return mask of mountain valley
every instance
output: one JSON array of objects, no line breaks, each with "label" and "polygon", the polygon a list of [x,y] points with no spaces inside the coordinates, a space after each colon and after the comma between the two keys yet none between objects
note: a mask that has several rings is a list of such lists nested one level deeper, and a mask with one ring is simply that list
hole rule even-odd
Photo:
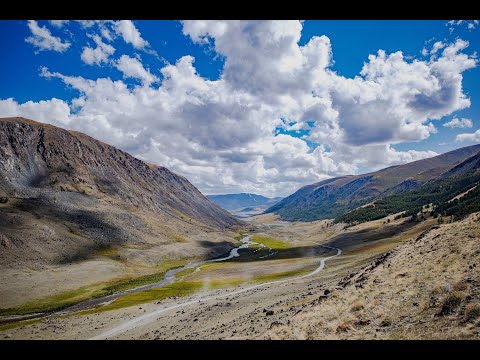
[{"label": "mountain valley", "polygon": [[[185,178],[161,167],[141,161],[120,150],[82,134],[21,118],[0,119],[0,252],[1,280],[0,337],[7,339],[347,339],[445,338],[478,339],[480,332],[480,241],[480,214],[478,206],[479,145],[468,147],[435,157],[367,174],[335,178],[305,187],[274,205],[263,215],[258,207],[271,206],[274,200],[250,194],[232,194],[221,197],[205,197]],[[240,219],[215,204],[208,198],[231,210],[257,207],[257,214]],[[291,221],[291,211],[305,221]]]},{"label": "mountain valley", "polygon": [[282,200],[282,197],[268,198],[261,195],[246,193],[241,193],[239,194],[231,194],[209,195],[206,196],[219,206],[240,218],[252,216],[261,214],[267,209]]}]

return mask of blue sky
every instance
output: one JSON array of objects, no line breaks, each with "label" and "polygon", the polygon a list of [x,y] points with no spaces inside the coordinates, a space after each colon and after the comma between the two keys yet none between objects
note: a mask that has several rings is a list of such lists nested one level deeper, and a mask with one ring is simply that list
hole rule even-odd
[{"label": "blue sky", "polygon": [[0,116],[22,116],[85,132],[146,160],[166,166],[188,178],[205,193],[252,192],[273,196],[287,195],[301,186],[335,175],[362,172],[430,156],[480,141],[480,88],[476,52],[480,49],[479,24],[475,21],[366,21],[238,22],[150,21],[97,22],[0,21],[0,44],[3,50],[0,60]]}]

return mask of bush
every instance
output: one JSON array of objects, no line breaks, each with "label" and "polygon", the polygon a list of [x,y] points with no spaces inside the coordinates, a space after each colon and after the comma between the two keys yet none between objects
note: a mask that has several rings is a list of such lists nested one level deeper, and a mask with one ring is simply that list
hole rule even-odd
[{"label": "bush", "polygon": [[465,322],[471,322],[475,320],[480,317],[480,304],[468,304],[465,310],[464,319]]},{"label": "bush", "polygon": [[442,302],[440,311],[437,314],[437,316],[445,316],[450,314],[454,312],[458,307],[461,303],[464,297],[464,294],[460,292],[456,292],[449,294]]}]

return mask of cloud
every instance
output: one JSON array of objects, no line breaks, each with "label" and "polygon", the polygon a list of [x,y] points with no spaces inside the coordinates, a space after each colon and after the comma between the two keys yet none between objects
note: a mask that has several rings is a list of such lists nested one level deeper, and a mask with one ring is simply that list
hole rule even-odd
[{"label": "cloud", "polygon": [[438,52],[438,51],[446,46],[447,45],[440,41],[436,41],[433,46],[431,51],[430,52],[432,55]]},{"label": "cloud", "polygon": [[109,56],[115,52],[115,48],[112,46],[103,42],[100,36],[96,35],[91,36],[93,40],[97,46],[94,48],[87,46],[84,47],[81,54],[81,58],[83,62],[89,65],[93,65],[94,64],[98,65],[108,62]]},{"label": "cloud", "polygon": [[472,22],[468,23],[467,27],[469,30],[473,30],[478,26],[479,22],[479,20],[473,20]]},{"label": "cloud", "polygon": [[93,27],[97,24],[103,21],[99,20],[77,20],[81,27],[85,29],[89,29]]},{"label": "cloud", "polygon": [[69,20],[49,20],[49,23],[53,26],[59,28],[60,28],[65,25],[69,23]]},{"label": "cloud", "polygon": [[463,27],[471,31],[476,29],[480,22],[479,20],[451,20],[446,23],[446,26],[450,27],[449,28],[449,32],[451,33],[457,28]]},{"label": "cloud", "polygon": [[480,130],[478,130],[473,133],[463,133],[456,136],[456,141],[461,142],[467,142],[465,141],[472,142],[480,142]]},{"label": "cloud", "polygon": [[126,43],[130,43],[134,48],[139,49],[143,49],[149,46],[148,42],[142,38],[140,33],[131,20],[120,20],[115,23],[115,32],[123,38]]},{"label": "cloud", "polygon": [[444,127],[457,128],[472,128],[473,124],[472,120],[465,118],[457,119],[459,118],[453,118],[452,120],[448,122],[443,124]]},{"label": "cloud", "polygon": [[[398,151],[394,144],[425,139],[435,132],[435,122],[452,113],[470,106],[470,100],[462,91],[463,72],[476,66],[476,60],[462,51],[469,45],[461,39],[437,46],[434,59],[406,59],[401,51],[391,53],[381,50],[369,56],[359,74],[354,77],[343,77],[331,69],[334,59],[331,42],[327,36],[314,36],[303,45],[299,45],[303,24],[298,21],[183,21],[183,33],[197,43],[210,48],[225,60],[222,74],[218,80],[209,80],[198,75],[193,56],[187,55],[160,68],[161,82],[140,59],[124,54],[113,64],[128,78],[141,79],[141,84],[130,88],[124,81],[107,78],[89,79],[42,69],[41,76],[58,79],[80,93],[69,103],[56,99],[39,102],[19,103],[11,99],[0,100],[0,115],[30,116],[54,124],[85,132],[148,161],[160,164],[185,176],[206,193],[237,192],[255,192],[267,195],[287,195],[302,186],[332,176],[376,169],[436,155],[433,151]],[[304,131],[303,139],[280,131]]]},{"label": "cloud", "polygon": [[141,62],[138,59],[130,57],[126,55],[122,55],[120,59],[117,62],[115,66],[123,73],[125,78],[132,78],[141,79],[143,83],[149,85],[153,82],[160,80],[153,75],[147,70],[143,66]]},{"label": "cloud", "polygon": [[105,27],[101,28],[101,33],[102,37],[106,39],[108,41],[112,41],[113,39],[112,35],[110,31],[110,30]]},{"label": "cloud", "polygon": [[[453,111],[467,107],[471,104],[462,91],[462,72],[476,65],[476,61],[468,56],[459,52],[469,45],[461,39],[445,47],[439,59],[430,61],[407,61],[400,51],[390,54],[380,49],[376,55],[370,55],[361,72],[362,77],[348,78],[340,76],[328,69],[333,58],[330,41],[326,36],[314,37],[304,46],[297,45],[301,35],[301,23],[294,21],[264,22],[234,22],[184,21],[184,33],[191,36],[192,40],[201,43],[213,38],[216,51],[226,57],[223,77],[237,89],[242,89],[258,96],[264,102],[283,109],[285,118],[296,118],[314,114],[316,122],[309,139],[327,143],[342,141],[354,145],[421,140],[428,137],[434,128],[426,123],[431,119],[439,119]],[[444,45],[436,44],[436,52]]]},{"label": "cloud", "polygon": [[53,122],[59,126],[66,125],[70,122],[70,108],[68,104],[62,100],[54,98],[47,100],[43,100],[38,102],[28,101],[22,104],[18,104],[15,100],[9,98],[4,100],[0,100],[0,112],[6,116],[19,116],[37,120],[42,122],[51,123]]},{"label": "cloud", "polygon": [[68,41],[63,42],[59,37],[54,37],[46,26],[39,26],[36,20],[28,20],[28,26],[31,32],[32,32],[32,36],[27,37],[25,40],[27,43],[31,43],[38,51],[50,50],[58,52],[63,52],[67,50],[71,45]]}]

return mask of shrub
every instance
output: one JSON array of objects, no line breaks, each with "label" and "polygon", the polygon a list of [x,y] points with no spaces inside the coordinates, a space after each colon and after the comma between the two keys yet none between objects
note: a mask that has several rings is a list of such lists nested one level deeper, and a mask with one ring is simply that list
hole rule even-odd
[{"label": "shrub", "polygon": [[352,305],[351,310],[353,312],[357,312],[363,309],[364,309],[364,305],[360,303],[356,303]]},{"label": "shrub", "polygon": [[464,294],[460,292],[454,292],[452,293],[447,295],[441,304],[441,308],[440,311],[436,314],[439,316],[443,316],[448,315],[454,312],[456,309],[461,303],[464,297]]},{"label": "shrub", "polygon": [[464,319],[465,322],[470,322],[475,320],[480,317],[480,304],[468,304],[465,310]]}]

